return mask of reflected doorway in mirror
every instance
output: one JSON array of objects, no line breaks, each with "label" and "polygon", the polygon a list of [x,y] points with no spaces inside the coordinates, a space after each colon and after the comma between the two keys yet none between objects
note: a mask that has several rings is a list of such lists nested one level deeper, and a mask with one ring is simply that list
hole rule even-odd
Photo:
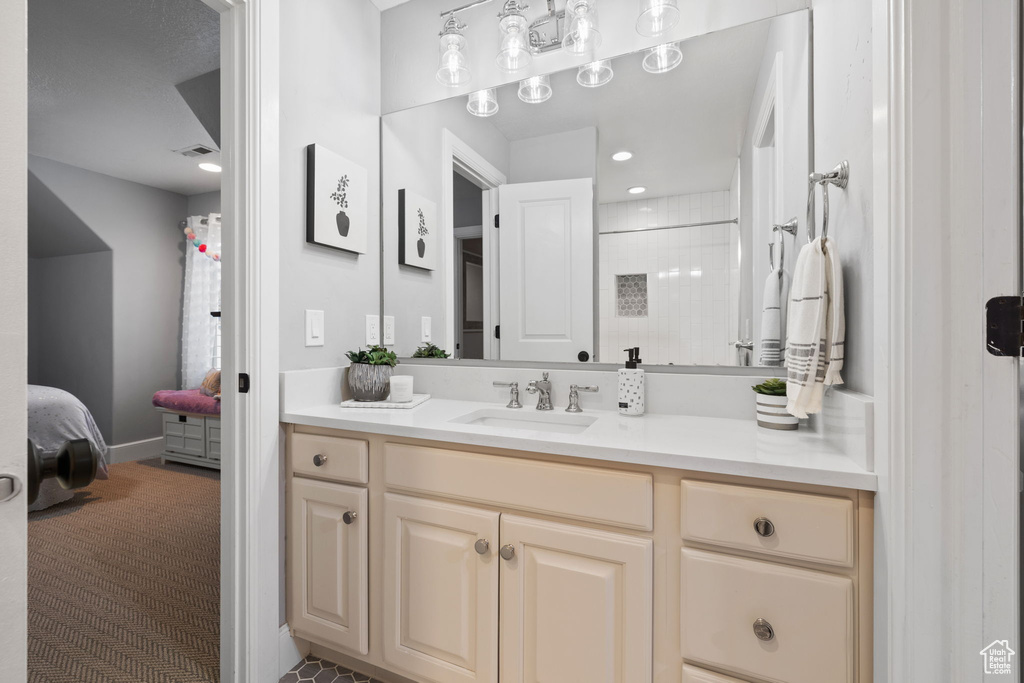
[{"label": "reflected doorway in mirror", "polygon": [[398,196],[399,264],[412,266],[427,270],[435,270],[437,261],[437,236],[438,228],[436,203],[406,189],[400,189]]}]

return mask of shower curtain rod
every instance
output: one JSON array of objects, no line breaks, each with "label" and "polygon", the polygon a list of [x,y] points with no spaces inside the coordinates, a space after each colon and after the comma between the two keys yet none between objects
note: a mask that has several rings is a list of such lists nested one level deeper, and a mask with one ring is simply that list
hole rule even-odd
[{"label": "shower curtain rod", "polygon": [[731,224],[738,224],[738,219],[724,220],[692,223],[667,226],[655,226],[642,228],[621,230],[603,232],[599,232],[599,235],[621,234],[632,233],[647,231],[653,231],[674,229]]}]

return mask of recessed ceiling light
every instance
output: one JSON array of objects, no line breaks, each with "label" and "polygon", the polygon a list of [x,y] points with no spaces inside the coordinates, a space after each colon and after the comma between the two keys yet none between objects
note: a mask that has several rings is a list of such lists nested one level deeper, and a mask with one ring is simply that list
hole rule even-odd
[{"label": "recessed ceiling light", "polygon": [[647,188],[643,186],[636,186],[628,189],[629,194],[640,194],[646,192]]},{"label": "recessed ceiling light", "polygon": [[625,161],[630,159],[634,155],[630,152],[626,151],[621,151],[612,155],[612,159],[615,161]]},{"label": "recessed ceiling light", "polygon": [[198,165],[200,169],[210,172],[218,173],[222,172],[222,168],[218,165],[213,163],[207,162],[203,162]]}]

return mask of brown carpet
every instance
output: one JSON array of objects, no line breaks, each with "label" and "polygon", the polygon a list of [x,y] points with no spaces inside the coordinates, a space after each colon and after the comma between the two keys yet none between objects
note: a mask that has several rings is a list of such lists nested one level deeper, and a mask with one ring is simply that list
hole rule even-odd
[{"label": "brown carpet", "polygon": [[151,460],[111,465],[109,481],[97,481],[68,501],[29,516],[28,557],[28,666],[30,683],[214,683],[219,679],[220,485],[217,471]]}]

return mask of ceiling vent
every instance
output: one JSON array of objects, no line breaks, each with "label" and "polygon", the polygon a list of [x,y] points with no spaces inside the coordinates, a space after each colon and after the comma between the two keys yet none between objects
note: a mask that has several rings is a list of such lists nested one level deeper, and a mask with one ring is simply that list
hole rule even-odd
[{"label": "ceiling vent", "polygon": [[176,150],[177,153],[189,158],[204,156],[216,152],[217,150],[211,146],[200,144],[196,144],[182,149]]}]

